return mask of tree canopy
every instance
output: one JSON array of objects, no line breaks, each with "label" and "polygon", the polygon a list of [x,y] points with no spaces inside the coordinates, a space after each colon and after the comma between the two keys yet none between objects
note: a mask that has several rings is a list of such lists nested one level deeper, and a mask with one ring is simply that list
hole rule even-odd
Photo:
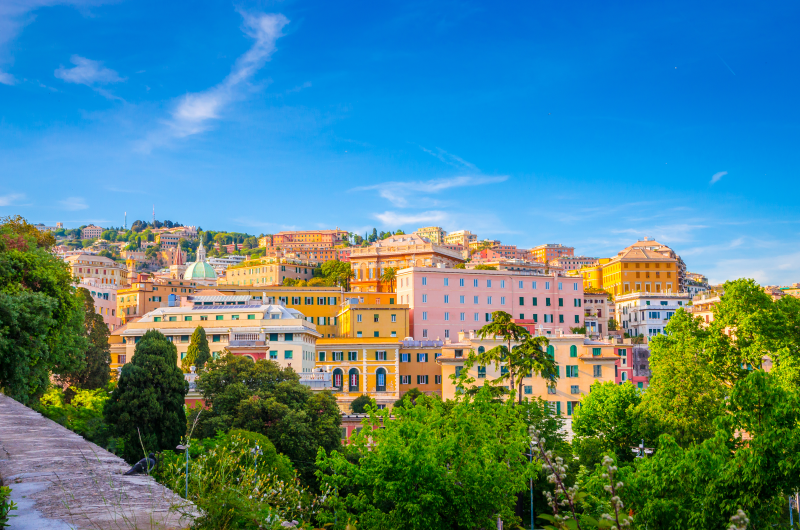
[{"label": "tree canopy", "polygon": [[96,389],[106,387],[111,378],[110,369],[111,360],[109,342],[109,330],[101,315],[96,312],[93,298],[88,289],[82,287],[77,289],[76,295],[83,310],[84,315],[84,336],[86,340],[86,346],[84,356],[84,361],[76,370],[63,371],[57,376],[57,380],[64,385],[75,386],[82,389]]},{"label": "tree canopy", "polygon": [[186,356],[181,360],[181,365],[183,373],[190,373],[190,366],[195,366],[198,371],[204,367],[206,362],[210,359],[211,354],[205,330],[202,326],[198,326],[192,334]]}]

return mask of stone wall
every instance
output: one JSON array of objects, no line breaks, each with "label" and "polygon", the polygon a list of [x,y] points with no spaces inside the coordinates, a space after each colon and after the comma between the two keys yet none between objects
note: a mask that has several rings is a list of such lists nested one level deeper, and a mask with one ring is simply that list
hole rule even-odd
[{"label": "stone wall", "polygon": [[10,398],[0,394],[0,482],[12,489],[12,499],[18,507],[10,521],[10,530],[66,530],[71,529],[124,530],[174,530],[188,528],[191,523],[190,518],[180,516],[181,512],[193,512],[192,507],[172,491],[162,486],[146,475],[123,476],[130,467],[126,462],[69,430]]}]

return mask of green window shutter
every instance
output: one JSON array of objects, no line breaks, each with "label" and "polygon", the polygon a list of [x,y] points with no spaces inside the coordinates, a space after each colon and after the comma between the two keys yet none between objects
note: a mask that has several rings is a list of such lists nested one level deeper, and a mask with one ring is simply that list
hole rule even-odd
[{"label": "green window shutter", "polygon": [[573,413],[573,403],[569,401],[567,403],[567,415],[571,416]]},{"label": "green window shutter", "polygon": [[556,402],[556,413],[557,415],[561,415],[561,402],[559,401]]},{"label": "green window shutter", "polygon": [[577,348],[575,345],[571,345],[570,348],[570,357],[577,357]]},{"label": "green window shutter", "polygon": [[561,307],[563,307],[564,303],[563,305],[563,298],[559,298],[558,301],[559,299],[558,305]]}]

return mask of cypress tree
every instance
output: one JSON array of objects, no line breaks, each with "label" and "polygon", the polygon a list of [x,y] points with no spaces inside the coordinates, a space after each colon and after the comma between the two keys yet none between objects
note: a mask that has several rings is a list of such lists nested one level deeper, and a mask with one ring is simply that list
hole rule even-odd
[{"label": "cypress tree", "polygon": [[198,326],[193,333],[191,337],[187,353],[181,363],[183,372],[190,373],[190,368],[193,364],[199,371],[211,357],[210,349],[204,327]]},{"label": "cypress tree", "polygon": [[154,329],[144,334],[136,346],[132,361],[124,366],[117,386],[104,408],[105,421],[113,426],[114,434],[124,440],[124,456],[131,464],[151,451],[173,450],[180,441],[186,430],[184,399],[188,386],[178,365],[176,347],[162,334]]}]

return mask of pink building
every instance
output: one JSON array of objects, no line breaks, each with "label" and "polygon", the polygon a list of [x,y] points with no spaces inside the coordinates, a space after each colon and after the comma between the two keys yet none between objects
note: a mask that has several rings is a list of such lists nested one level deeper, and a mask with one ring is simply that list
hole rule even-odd
[{"label": "pink building", "polygon": [[103,321],[108,325],[110,331],[113,331],[122,325],[122,320],[117,314],[117,286],[101,283],[97,278],[83,278],[77,286],[85,288],[89,291],[93,298],[95,307],[95,311],[103,317]]},{"label": "pink building", "polygon": [[478,330],[491,320],[491,313],[501,310],[511,314],[513,318],[529,321],[545,334],[570,333],[570,327],[581,327],[583,318],[583,282],[579,279],[551,274],[528,274],[512,271],[479,270],[430,267],[415,267],[398,270],[396,288],[399,303],[410,305],[410,333],[414,340],[432,340],[457,339],[459,331]]}]

